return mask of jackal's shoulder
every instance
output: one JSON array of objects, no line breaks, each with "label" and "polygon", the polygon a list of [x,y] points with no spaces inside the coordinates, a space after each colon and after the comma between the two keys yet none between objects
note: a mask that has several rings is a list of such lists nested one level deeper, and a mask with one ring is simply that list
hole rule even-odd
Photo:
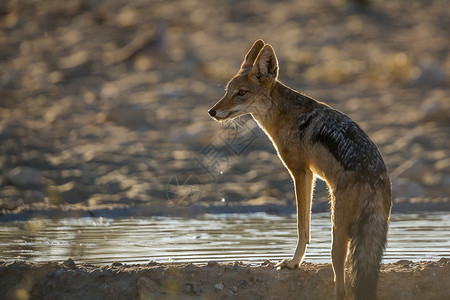
[{"label": "jackal's shoulder", "polygon": [[306,137],[310,143],[322,146],[339,162],[345,170],[358,172],[361,181],[372,182],[376,181],[380,174],[386,172],[386,168],[381,155],[378,149],[365,132],[353,121],[346,115],[338,111],[323,103],[313,100],[315,103],[304,110],[296,119],[296,126],[299,133],[308,132]]}]

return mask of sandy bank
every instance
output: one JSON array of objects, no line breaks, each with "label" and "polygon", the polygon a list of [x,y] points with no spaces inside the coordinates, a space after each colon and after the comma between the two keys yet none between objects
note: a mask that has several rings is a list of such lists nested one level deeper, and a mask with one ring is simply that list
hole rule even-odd
[{"label": "sandy bank", "polygon": [[[24,262],[0,262],[0,298],[25,299],[295,299],[331,299],[333,294],[333,273],[330,264],[318,264],[304,263],[299,270],[277,270],[274,263],[269,262],[256,266],[245,265],[238,262],[231,264],[219,264],[211,261],[208,265],[178,264],[160,264],[152,262],[146,265],[124,265],[118,262],[104,266],[85,264],[77,264],[69,259],[63,263],[36,264]],[[450,275],[450,259],[443,258],[436,262],[427,261],[423,262],[399,261],[395,263],[382,265],[380,280],[378,291],[380,299],[447,299],[450,294],[450,287],[447,283]]]}]

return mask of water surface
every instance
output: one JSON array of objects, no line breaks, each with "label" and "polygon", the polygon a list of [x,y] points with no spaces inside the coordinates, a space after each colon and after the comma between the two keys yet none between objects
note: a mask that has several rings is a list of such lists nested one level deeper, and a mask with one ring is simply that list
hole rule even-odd
[{"label": "water surface", "polygon": [[[223,262],[230,261],[241,261],[245,263],[258,264],[268,259],[275,262],[292,256],[296,242],[296,221],[294,215],[280,216],[259,213],[249,214],[206,215],[193,219],[167,217],[159,217],[116,219],[90,218],[50,220],[35,219],[28,221],[0,223],[0,259],[5,261],[22,260],[34,262],[63,261],[70,257],[78,263],[109,264],[117,260],[123,263],[174,262],[185,262],[202,263],[212,260]],[[438,260],[442,257],[450,257],[450,213],[424,213],[422,214],[396,214],[392,215],[387,247],[383,263],[393,262],[403,259],[416,261],[425,260]],[[329,213],[312,214],[311,241],[306,253],[305,261],[320,263],[330,263],[331,225]]]}]

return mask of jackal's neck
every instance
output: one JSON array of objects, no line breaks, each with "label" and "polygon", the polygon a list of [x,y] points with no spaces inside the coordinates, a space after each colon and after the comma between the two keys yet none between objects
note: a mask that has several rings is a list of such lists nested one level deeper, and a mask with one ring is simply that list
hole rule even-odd
[{"label": "jackal's neck", "polygon": [[273,127],[274,123],[282,122],[287,116],[293,113],[297,113],[306,112],[314,107],[318,103],[311,98],[292,89],[277,80],[272,89],[270,96],[266,99],[267,103],[264,110],[253,114],[253,116],[258,123],[264,128],[269,127]]},{"label": "jackal's neck", "polygon": [[289,87],[278,81],[276,81],[272,91],[272,100],[283,104],[283,108],[290,110],[292,107],[308,109],[317,102],[309,97],[292,89]]}]

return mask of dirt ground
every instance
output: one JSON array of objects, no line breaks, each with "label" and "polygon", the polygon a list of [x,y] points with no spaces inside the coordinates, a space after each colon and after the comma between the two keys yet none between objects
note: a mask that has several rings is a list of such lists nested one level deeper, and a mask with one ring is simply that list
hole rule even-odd
[{"label": "dirt ground", "polygon": [[[161,1],[81,0],[61,1],[7,0],[0,3],[0,206],[2,220],[30,218],[33,213],[62,216],[69,211],[93,215],[119,209],[118,214],[168,214],[177,206],[194,206],[187,215],[209,210],[245,211],[250,207],[267,211],[293,207],[293,187],[288,173],[278,159],[270,142],[249,118],[244,117],[226,126],[214,122],[205,112],[223,95],[226,82],[234,75],[248,49],[258,37],[274,46],[280,65],[280,80],[292,87],[343,111],[360,124],[379,147],[387,164],[393,184],[394,211],[421,210],[450,210],[450,78],[450,14],[447,1],[376,0],[367,9],[350,8],[338,0],[272,1]],[[313,210],[328,210],[326,186],[318,182]]]},{"label": "dirt ground", "polygon": [[[219,264],[210,261],[207,265],[179,264],[164,264],[150,263],[146,265],[124,265],[120,263],[104,266],[77,264],[70,259],[63,263],[33,264],[23,262],[7,263],[0,263],[0,298],[5,299],[333,299],[333,272],[330,264],[314,264],[306,263],[296,270],[276,269],[273,263],[267,262],[259,266],[249,266],[236,262],[232,264]],[[450,287],[447,283],[450,276],[450,259],[443,258],[437,262],[422,262],[400,261],[396,263],[382,265],[378,293],[379,299],[448,299]],[[347,286],[348,294],[351,287]]]}]

